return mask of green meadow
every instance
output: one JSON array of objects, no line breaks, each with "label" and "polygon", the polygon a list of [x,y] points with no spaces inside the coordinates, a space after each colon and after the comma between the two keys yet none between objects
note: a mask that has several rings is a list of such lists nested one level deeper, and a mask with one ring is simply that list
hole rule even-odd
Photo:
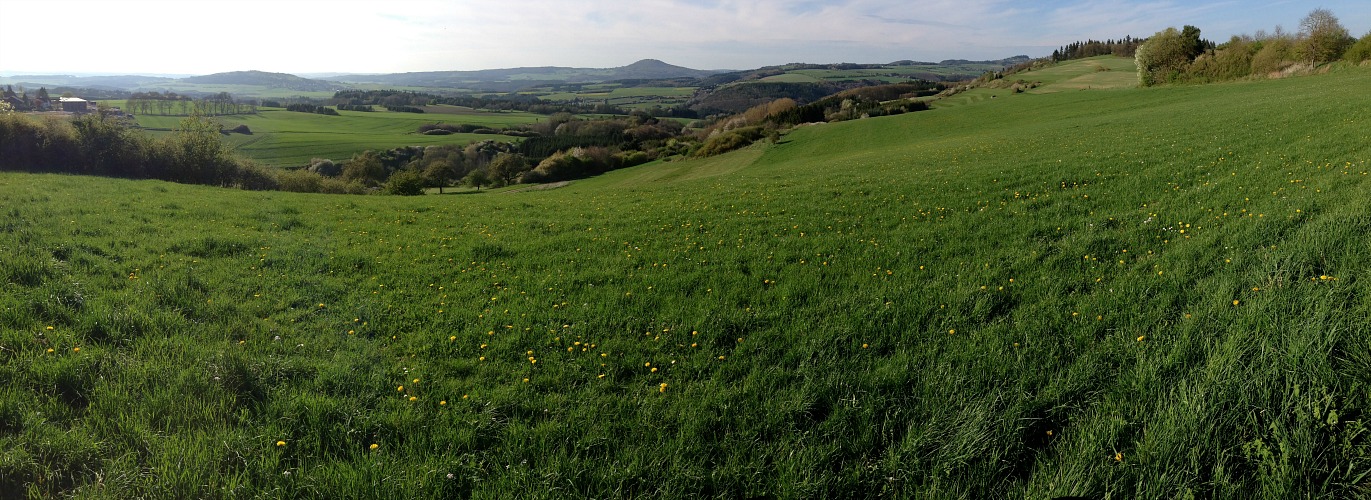
[{"label": "green meadow", "polygon": [[[341,161],[365,150],[383,150],[406,146],[421,146],[455,144],[461,145],[484,140],[511,142],[516,138],[495,134],[424,135],[416,132],[420,125],[437,123],[481,125],[498,129],[508,126],[533,123],[547,119],[541,115],[523,112],[490,112],[455,106],[425,106],[426,113],[389,112],[378,106],[374,112],[339,111],[339,116],[333,116],[287,111],[277,108],[264,108],[254,115],[230,115],[213,118],[228,130],[244,124],[252,131],[251,135],[231,134],[225,139],[239,155],[273,166],[298,166],[308,164],[312,158],[325,158]],[[155,134],[173,130],[184,117],[140,115],[136,117],[138,124]]]},{"label": "green meadow", "polygon": [[[987,498],[1356,497],[1371,494],[1367,413],[1371,398],[1371,242],[1371,95],[1364,91],[1371,68],[1341,68],[1320,76],[1195,86],[1008,94],[897,116],[800,127],[778,140],[713,158],[650,163],[549,190],[412,197],[306,195],[55,175],[0,173],[0,496],[112,498],[453,497],[648,497]],[[302,114],[295,127],[328,133]],[[293,156],[318,156],[303,139]]]}]

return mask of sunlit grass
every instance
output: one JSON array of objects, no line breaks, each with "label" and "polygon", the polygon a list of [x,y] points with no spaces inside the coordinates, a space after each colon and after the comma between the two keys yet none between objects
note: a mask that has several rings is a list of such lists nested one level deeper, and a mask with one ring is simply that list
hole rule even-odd
[{"label": "sunlit grass", "polygon": [[1363,69],[1325,76],[1195,87],[1024,95],[887,118],[802,127],[779,141],[715,158],[638,166],[549,191],[406,198],[258,193],[80,177],[0,174],[0,491],[115,497],[325,496],[638,497],[1165,497],[1358,496],[1366,472],[1367,338],[1371,147]]}]

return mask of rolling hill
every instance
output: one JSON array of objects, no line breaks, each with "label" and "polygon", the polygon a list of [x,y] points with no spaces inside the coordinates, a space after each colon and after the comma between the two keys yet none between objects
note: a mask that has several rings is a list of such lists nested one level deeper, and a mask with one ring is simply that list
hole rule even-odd
[{"label": "rolling hill", "polygon": [[307,79],[291,74],[256,71],[236,71],[184,78],[177,80],[182,83],[217,85],[234,85],[255,86],[302,91],[325,91],[336,90],[342,87],[339,83],[328,81]]},{"label": "rolling hill", "polygon": [[[1371,449],[1364,422],[1371,399],[1367,230],[1371,230],[1371,96],[1363,90],[1371,69],[1340,67],[1323,76],[1163,88],[1115,88],[998,95],[905,115],[800,127],[778,141],[711,158],[651,163],[545,191],[412,197],[300,195],[58,175],[0,174],[0,277],[0,450],[0,491],[121,497],[380,496],[972,498],[1357,497],[1367,494]],[[1084,60],[1041,79],[1063,85],[1094,71]]]}]

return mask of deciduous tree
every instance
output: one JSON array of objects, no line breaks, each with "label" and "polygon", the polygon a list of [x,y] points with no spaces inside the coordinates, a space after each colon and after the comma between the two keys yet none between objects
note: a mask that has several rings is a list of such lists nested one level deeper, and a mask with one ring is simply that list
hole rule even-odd
[{"label": "deciduous tree", "polygon": [[1319,8],[1310,12],[1300,23],[1301,33],[1304,45],[1303,49],[1310,63],[1317,65],[1339,59],[1347,49],[1354,41],[1333,13],[1327,9]]}]

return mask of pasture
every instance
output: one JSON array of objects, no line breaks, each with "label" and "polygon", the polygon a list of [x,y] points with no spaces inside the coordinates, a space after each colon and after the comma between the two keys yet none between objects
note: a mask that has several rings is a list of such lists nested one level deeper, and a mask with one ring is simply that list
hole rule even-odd
[{"label": "pasture", "polygon": [[779,140],[710,159],[651,163],[550,190],[402,198],[228,191],[204,187],[52,175],[0,174],[0,489],[35,496],[140,497],[823,497],[1349,497],[1365,495],[1371,448],[1364,421],[1371,396],[1370,284],[1364,277],[1371,264],[1371,130],[1363,67],[1315,77],[1185,87],[1027,94],[898,116],[801,127]]}]

